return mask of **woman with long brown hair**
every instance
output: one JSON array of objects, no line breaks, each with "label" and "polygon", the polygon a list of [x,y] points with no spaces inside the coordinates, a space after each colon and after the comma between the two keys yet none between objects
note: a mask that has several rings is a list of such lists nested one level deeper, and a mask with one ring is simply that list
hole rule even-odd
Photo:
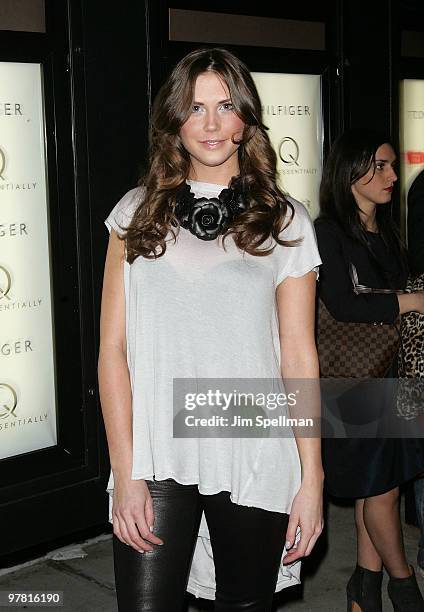
[{"label": "woman with long brown hair", "polygon": [[[322,529],[322,472],[319,437],[267,436],[201,436],[200,432],[173,437],[173,426],[181,425],[181,413],[175,414],[180,379],[190,386],[190,401],[194,401],[202,380],[211,378],[211,397],[218,397],[220,381],[231,379],[232,386],[243,380],[318,379],[318,363],[314,341],[315,274],[320,261],[311,222],[303,206],[286,198],[276,184],[276,158],[261,120],[261,104],[251,76],[244,64],[225,49],[195,50],[179,62],[157,96],[153,107],[149,168],[139,187],[125,195],[106,220],[110,235],[103,286],[99,372],[100,395],[108,440],[112,472],[109,484],[118,606],[121,612],[182,610],[186,587],[198,596],[216,599],[216,611],[270,611],[274,591],[298,582],[299,559],[310,553]],[[193,418],[182,423],[195,423],[197,404],[186,407]]]}]

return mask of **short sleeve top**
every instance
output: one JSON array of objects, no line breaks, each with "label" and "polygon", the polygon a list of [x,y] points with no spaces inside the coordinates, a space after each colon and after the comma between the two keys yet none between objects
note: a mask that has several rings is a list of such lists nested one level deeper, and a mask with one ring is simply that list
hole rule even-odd
[{"label": "short sleeve top", "polygon": [[[212,494],[228,490],[234,503],[288,514],[301,482],[300,464],[296,442],[293,437],[269,438],[173,438],[173,378],[255,378],[280,379],[280,347],[275,288],[288,277],[299,277],[313,270],[317,272],[320,261],[313,225],[305,208],[293,200],[295,215],[282,236],[286,240],[302,239],[297,246],[277,246],[269,256],[253,256],[238,249],[231,237],[226,240],[224,249],[219,239],[207,241],[200,240],[183,227],[179,229],[176,242],[170,240],[164,255],[156,259],[138,257],[131,265],[124,263],[126,306],[127,356],[132,390],[133,428],[133,479],[160,480],[171,478],[182,484],[197,484],[201,494]],[[123,229],[130,221],[143,196],[141,188],[129,192],[119,201],[106,220],[107,227],[122,235]],[[224,186],[190,181],[191,188],[196,197],[217,197]],[[107,489],[113,489],[112,475]]]},{"label": "short sleeve top", "polygon": [[[270,255],[258,257],[240,251],[231,239],[226,240],[225,251],[219,240],[203,241],[180,227],[176,243],[169,241],[164,255],[156,259],[147,259],[140,256],[130,265],[126,262],[124,266],[126,299],[127,355],[132,388],[133,414],[133,479],[172,478],[184,484],[198,484],[200,492],[207,494],[230,490],[234,502],[287,513],[300,484],[300,465],[294,438],[270,439],[173,439],[173,378],[280,378],[280,347],[275,292],[277,286],[289,276],[299,277],[317,268],[320,262],[313,225],[305,208],[299,202],[293,202],[295,213],[292,222],[283,233],[286,240],[302,239],[298,246],[277,246]],[[142,195],[140,189],[128,192],[115,207],[105,222],[120,235],[131,219]],[[216,197],[224,186],[191,181],[191,188],[197,197]]]}]

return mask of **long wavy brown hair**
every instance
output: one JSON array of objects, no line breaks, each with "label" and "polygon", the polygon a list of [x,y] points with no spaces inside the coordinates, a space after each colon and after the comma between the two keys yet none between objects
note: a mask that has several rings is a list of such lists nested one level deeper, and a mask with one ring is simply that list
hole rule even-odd
[{"label": "long wavy brown hair", "polygon": [[[167,241],[171,238],[175,241],[179,228],[174,212],[177,191],[190,176],[190,158],[181,141],[180,130],[190,115],[196,80],[199,75],[208,71],[215,72],[227,87],[234,110],[245,126],[238,150],[241,187],[249,208],[239,215],[222,237],[232,236],[238,248],[256,256],[270,255],[276,245],[295,246],[300,240],[284,241],[279,235],[292,221],[295,209],[276,184],[277,159],[262,121],[261,103],[253,80],[246,66],[229,51],[218,48],[196,50],[188,54],[177,64],[155,98],[152,112],[148,171],[139,181],[143,187],[141,200],[124,234],[127,250],[127,259],[130,264],[140,255],[146,258],[157,258],[165,254]],[[271,236],[274,240],[264,245]],[[289,208],[292,215],[286,214]]]}]

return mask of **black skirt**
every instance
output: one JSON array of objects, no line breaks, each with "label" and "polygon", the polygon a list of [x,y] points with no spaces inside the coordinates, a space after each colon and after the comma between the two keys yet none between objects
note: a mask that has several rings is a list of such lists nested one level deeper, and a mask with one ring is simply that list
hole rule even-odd
[{"label": "black skirt", "polygon": [[[383,385],[370,381],[364,382],[331,400],[324,399],[323,460],[327,490],[332,496],[342,498],[362,498],[381,494],[407,482],[424,472],[424,437],[412,437],[416,433],[422,436],[422,416],[413,421],[406,421],[398,416],[396,398],[396,380],[386,380]],[[366,432],[365,437],[360,437],[362,432]]]},{"label": "black skirt", "polygon": [[323,460],[325,473],[326,487],[329,493],[335,497],[344,498],[362,498],[379,495],[416,477],[424,471],[424,449],[423,440],[419,439],[325,439],[323,443]]}]

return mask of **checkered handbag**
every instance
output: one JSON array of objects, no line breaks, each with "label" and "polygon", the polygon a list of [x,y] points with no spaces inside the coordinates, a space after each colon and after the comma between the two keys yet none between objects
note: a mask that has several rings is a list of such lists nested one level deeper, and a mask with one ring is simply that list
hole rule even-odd
[{"label": "checkered handbag", "polygon": [[[400,336],[397,324],[342,322],[334,319],[320,298],[318,304],[317,329],[317,345],[321,374],[322,378],[367,378],[384,377],[392,364],[400,344]],[[387,289],[372,289],[359,284],[355,267],[351,264],[351,274],[353,289],[356,294],[371,293],[401,293],[398,291]]]}]

